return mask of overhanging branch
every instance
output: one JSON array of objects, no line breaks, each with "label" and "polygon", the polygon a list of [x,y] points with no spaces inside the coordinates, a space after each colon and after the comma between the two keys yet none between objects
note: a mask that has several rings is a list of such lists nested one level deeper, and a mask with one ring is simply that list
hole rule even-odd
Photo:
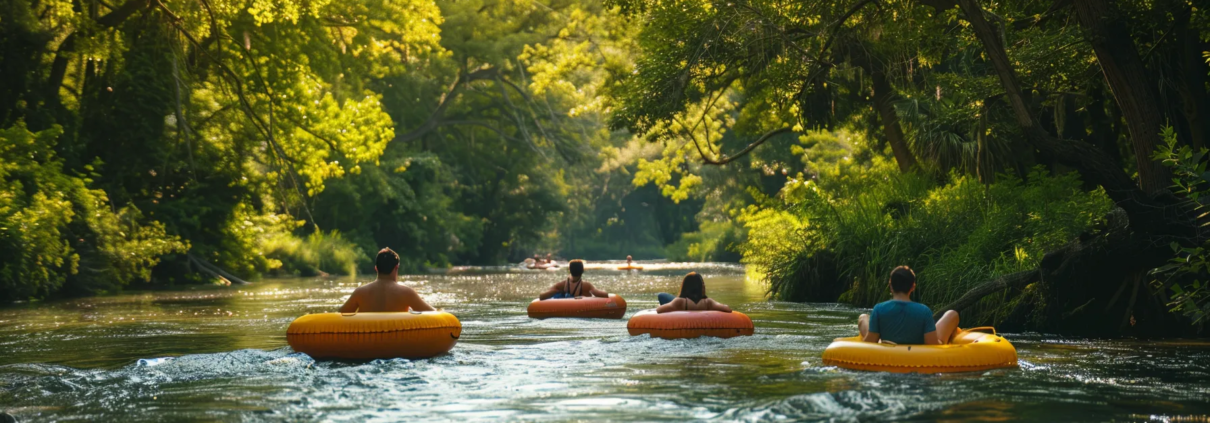
[{"label": "overhanging branch", "polygon": [[955,301],[935,310],[934,318],[938,319],[948,310],[964,310],[990,294],[1008,289],[1023,287],[1031,283],[1041,280],[1041,270],[1035,269],[1024,271],[1002,276],[991,281],[986,282],[971,289]]},{"label": "overhanging branch", "polygon": [[437,106],[422,125],[406,133],[396,136],[395,142],[406,142],[417,139],[440,126],[441,120],[449,106],[460,94],[470,82],[481,80],[494,79],[497,73],[496,68],[484,67],[462,75],[454,81],[442,96]]},{"label": "overhanging branch", "polygon": [[[724,165],[744,156],[749,153],[754,149],[772,138],[783,133],[792,131],[791,127],[783,127],[765,133],[742,150],[731,156],[724,156],[718,159],[712,158],[702,154],[703,163],[711,165]],[[698,149],[699,153],[703,153],[699,145]],[[692,141],[697,144],[696,138]]]}]

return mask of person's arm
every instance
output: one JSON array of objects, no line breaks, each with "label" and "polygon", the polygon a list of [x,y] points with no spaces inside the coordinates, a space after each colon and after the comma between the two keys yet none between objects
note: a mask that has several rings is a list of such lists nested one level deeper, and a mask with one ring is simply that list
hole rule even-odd
[{"label": "person's arm", "polygon": [[927,345],[939,345],[943,343],[939,338],[935,324],[931,317],[931,311],[926,310],[928,315],[923,319],[922,330],[924,333],[924,343]]},{"label": "person's arm", "polygon": [[550,298],[557,294],[561,290],[563,282],[557,283],[546,291],[541,293],[539,296],[539,300],[545,300]]},{"label": "person's arm", "polygon": [[927,345],[940,345],[941,343],[939,339],[936,330],[924,334],[924,343]]},{"label": "person's arm", "polygon": [[608,293],[602,290],[598,289],[594,286],[586,282],[584,283],[586,287],[585,291],[589,293],[595,297],[608,297]]},{"label": "person's arm", "polygon": [[428,304],[412,289],[408,289],[405,294],[407,302],[413,311],[435,311],[435,309]]},{"label": "person's arm", "polygon": [[359,289],[355,289],[346,302],[340,307],[339,312],[342,313],[354,313],[358,311],[359,307]]},{"label": "person's arm", "polygon": [[725,304],[715,301],[711,298],[711,305],[710,310],[718,311],[722,312],[731,313],[732,309]]},{"label": "person's arm", "polygon": [[678,297],[674,299],[668,303],[657,307],[656,312],[661,313],[676,311],[683,309],[683,305],[681,303],[682,299]]},{"label": "person's arm", "polygon": [[876,309],[870,312],[867,323],[868,327],[866,335],[861,339],[865,342],[878,343],[880,339],[879,317]]}]

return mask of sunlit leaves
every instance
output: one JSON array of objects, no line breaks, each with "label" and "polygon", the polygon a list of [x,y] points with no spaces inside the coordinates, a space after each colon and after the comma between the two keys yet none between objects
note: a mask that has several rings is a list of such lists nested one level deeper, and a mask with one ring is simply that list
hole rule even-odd
[{"label": "sunlit leaves", "polygon": [[693,105],[669,121],[656,123],[642,139],[662,144],[664,148],[660,158],[654,161],[640,159],[633,183],[636,187],[652,183],[660,187],[662,193],[677,202],[687,199],[703,181],[694,171],[701,163],[689,158],[704,155],[719,155],[722,148],[721,142],[725,133],[734,123],[732,113],[736,103],[729,98],[729,91],[725,90],[713,94],[701,103]]},{"label": "sunlit leaves", "polygon": [[146,281],[162,255],[184,251],[188,247],[177,238],[166,235],[163,225],[156,222],[145,222],[138,209],[131,207],[114,208],[103,191],[90,188],[90,179],[65,173],[62,162],[55,154],[55,147],[61,131],[58,127],[34,133],[27,130],[24,123],[18,122],[14,127],[0,129],[0,253],[5,259],[0,261],[0,301],[22,300],[46,297],[71,281],[85,289],[98,290],[116,289],[131,282]]}]

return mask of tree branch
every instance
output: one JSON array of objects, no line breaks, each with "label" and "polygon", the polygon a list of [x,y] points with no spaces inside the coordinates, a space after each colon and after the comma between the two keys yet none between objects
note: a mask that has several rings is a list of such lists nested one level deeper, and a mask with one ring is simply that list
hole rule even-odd
[{"label": "tree branch", "polygon": [[517,139],[507,135],[500,129],[483,121],[475,120],[442,120],[436,125],[440,126],[444,126],[467,125],[484,127],[496,133],[505,139],[516,142]]},{"label": "tree branch", "polygon": [[[57,104],[59,96],[58,94],[66,74],[69,56],[76,49],[76,40],[80,33],[76,32],[67,36],[57,49],[45,87],[47,91],[47,97]],[[121,6],[107,14],[96,19],[96,24],[103,29],[111,28],[120,24],[136,12],[149,6],[149,0],[129,0]]]},{"label": "tree branch", "polygon": [[215,277],[227,280],[231,282],[243,285],[250,284],[248,282],[212,264],[211,264],[191,253],[186,254],[187,258],[197,265],[203,272]]},{"label": "tree branch", "polygon": [[455,80],[442,96],[437,106],[426,121],[418,127],[404,134],[397,135],[394,141],[399,142],[406,142],[417,139],[431,131],[439,126],[446,110],[449,106],[460,94],[470,82],[489,79],[494,79],[497,72],[496,68],[484,67],[471,72],[463,74]]},{"label": "tree branch", "polygon": [[[764,134],[756,140],[751,143],[745,148],[734,155],[729,157],[725,156],[721,159],[713,159],[703,155],[702,157],[704,164],[717,165],[723,165],[731,162],[747,154],[757,147],[773,137],[793,130],[789,127],[782,128],[773,130]],[[693,141],[696,143],[696,139]],[[699,153],[701,152],[699,147]]]},{"label": "tree branch", "polygon": [[1022,287],[1041,280],[1041,270],[1035,269],[1024,271],[1002,276],[994,280],[983,283],[972,288],[959,298],[953,302],[937,309],[934,314],[934,318],[938,319],[948,310],[964,310],[990,294],[1007,289]]}]

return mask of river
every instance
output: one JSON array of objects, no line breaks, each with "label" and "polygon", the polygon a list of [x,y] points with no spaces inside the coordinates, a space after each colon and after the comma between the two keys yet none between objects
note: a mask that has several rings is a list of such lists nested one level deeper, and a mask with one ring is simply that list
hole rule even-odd
[{"label": "river", "polygon": [[763,286],[738,266],[722,264],[648,264],[648,271],[629,273],[594,269],[585,276],[597,286],[628,299],[627,316],[656,305],[655,292],[676,292],[681,274],[694,269],[705,275],[709,295],[754,318],[755,336],[724,339],[667,340],[628,336],[624,320],[528,319],[524,308],[537,292],[561,278],[563,273],[512,269],[455,269],[447,274],[415,275],[406,278],[431,304],[459,316],[465,330],[451,353],[426,360],[315,361],[288,348],[284,330],[297,315],[334,311],[353,288],[368,278],[313,278],[269,279],[248,286],[184,288],[0,307],[0,409],[23,421],[81,420],[100,421],[216,421],[577,420],[868,421],[872,420],[951,421],[1041,420],[1046,421],[1207,421],[1210,409],[1210,343],[1199,341],[1092,340],[1034,333],[1006,333],[1018,350],[1021,367],[974,373],[933,375],[856,372],[821,365],[820,354],[833,338],[852,335],[860,309],[838,304],[808,304],[767,301]]}]

